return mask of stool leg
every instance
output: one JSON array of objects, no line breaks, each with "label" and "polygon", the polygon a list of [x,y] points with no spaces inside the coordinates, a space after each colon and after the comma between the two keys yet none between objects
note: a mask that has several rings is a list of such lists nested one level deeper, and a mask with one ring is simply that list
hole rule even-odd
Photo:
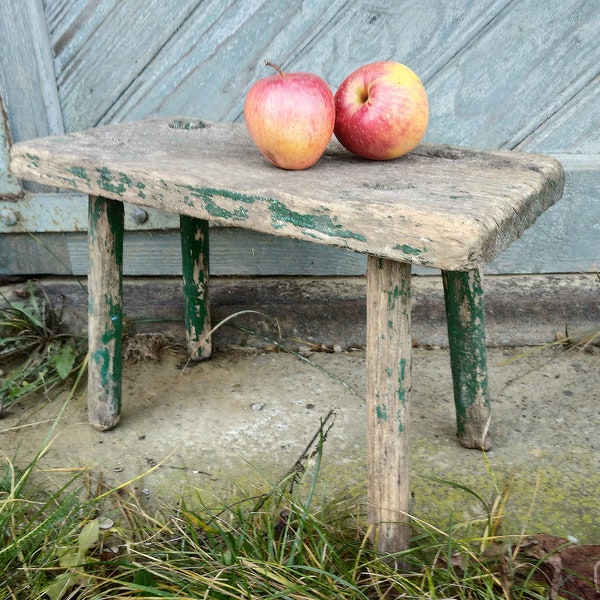
[{"label": "stool leg", "polygon": [[193,360],[203,360],[210,357],[212,350],[212,345],[209,333],[211,329],[209,297],[209,221],[181,215],[180,219],[184,304],[185,320],[188,349],[190,356]]},{"label": "stool leg", "polygon": [[468,448],[489,450],[491,446],[489,431],[491,416],[488,390],[485,339],[485,324],[483,294],[480,271],[476,269],[464,272],[442,272],[449,338],[450,354],[457,422],[457,435],[462,445]]},{"label": "stool leg", "polygon": [[369,256],[367,266],[367,391],[368,469],[368,515],[378,550],[385,553],[401,551],[408,548],[410,531],[407,517],[410,496],[409,483],[408,405],[411,383],[411,265]]},{"label": "stool leg", "polygon": [[89,253],[88,278],[88,333],[89,341],[88,390],[88,417],[91,424],[99,430],[107,430],[116,426],[120,419],[122,384],[122,274],[124,211],[123,203],[100,197],[91,196],[89,200],[88,227],[88,249]]}]

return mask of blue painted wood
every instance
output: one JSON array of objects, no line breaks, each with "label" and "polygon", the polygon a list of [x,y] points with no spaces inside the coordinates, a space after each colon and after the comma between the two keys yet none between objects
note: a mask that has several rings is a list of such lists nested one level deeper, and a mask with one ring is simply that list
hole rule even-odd
[{"label": "blue painted wood", "polygon": [[[22,190],[18,180],[9,172],[9,153],[11,142],[11,138],[7,118],[1,94],[0,97],[0,198],[11,199],[15,199],[22,195]],[[0,218],[0,227],[7,224],[7,218]],[[0,211],[7,210],[11,210],[10,206],[3,207],[0,202]]]},{"label": "blue painted wood", "polygon": [[[0,71],[11,130],[16,140],[63,131],[95,125],[158,115],[184,114],[218,120],[241,120],[244,96],[254,80],[267,74],[263,61],[266,57],[291,70],[312,70],[324,76],[334,90],[351,70],[369,61],[391,59],[406,63],[422,77],[430,98],[431,116],[426,140],[489,148],[504,147],[563,155],[580,154],[595,156],[585,169],[571,169],[566,159],[567,183],[565,198],[490,267],[491,273],[589,271],[599,269],[597,202],[600,173],[600,105],[600,46],[597,42],[600,20],[597,0],[568,0],[542,3],[537,0],[490,0],[485,2],[424,0],[317,0],[303,3],[274,0],[132,0],[120,3],[89,0],[46,0],[34,2],[8,2],[0,15],[0,34],[5,42],[0,57]],[[229,242],[244,258],[242,262],[221,264],[224,272],[249,274],[257,267],[244,238],[228,233]],[[270,273],[292,273],[286,243],[279,239],[268,248],[274,255]],[[319,258],[319,270],[355,273],[356,263],[339,255]],[[23,223],[43,223],[42,203],[29,196],[22,206]],[[47,237],[56,255],[70,254],[74,263],[78,261],[70,235]],[[22,239],[14,236],[5,268],[18,268]],[[139,261],[132,268],[135,273],[154,272],[140,241]],[[167,246],[176,253],[179,233],[173,231]],[[69,202],[65,203],[64,223],[68,221]]]}]

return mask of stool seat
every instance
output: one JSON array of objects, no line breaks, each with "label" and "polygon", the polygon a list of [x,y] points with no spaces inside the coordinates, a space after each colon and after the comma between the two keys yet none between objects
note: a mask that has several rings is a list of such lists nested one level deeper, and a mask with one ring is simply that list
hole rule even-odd
[{"label": "stool seat", "polygon": [[487,263],[529,227],[537,217],[561,196],[563,172],[558,162],[549,157],[505,151],[479,152],[453,146],[424,144],[398,161],[372,162],[352,156],[333,139],[321,161],[306,171],[284,171],[269,164],[257,151],[243,125],[180,119],[159,119],[100,127],[64,136],[51,137],[15,144],[11,156],[11,168],[15,174],[51,185],[229,225],[339,247],[394,260],[452,271],[474,269]]},{"label": "stool seat", "polygon": [[535,219],[562,196],[564,175],[561,165],[551,157],[505,151],[483,152],[445,145],[423,144],[406,156],[391,162],[368,162],[350,154],[333,140],[318,163],[306,171],[282,171],[266,161],[253,144],[243,124],[214,123],[188,118],[167,118],[111,125],[65,135],[18,142],[11,150],[11,169],[17,177],[89,195],[89,333],[88,406],[90,422],[99,429],[110,429],[118,423],[121,408],[123,201],[180,215],[186,326],[190,356],[203,360],[211,355],[209,295],[209,223],[231,226],[367,253],[367,352],[368,512],[378,550],[388,553],[408,547],[409,464],[408,459],[408,416],[411,385],[411,264],[442,270],[448,326],[458,438],[465,447],[490,448],[484,313],[481,268],[532,225]]}]

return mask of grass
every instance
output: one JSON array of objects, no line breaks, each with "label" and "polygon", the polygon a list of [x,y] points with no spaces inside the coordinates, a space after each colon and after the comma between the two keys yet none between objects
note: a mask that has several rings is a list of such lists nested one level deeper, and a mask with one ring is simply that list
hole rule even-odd
[{"label": "grass", "polygon": [[22,292],[23,300],[9,300],[1,295],[2,304],[0,308],[0,358],[4,365],[10,365],[6,372],[0,373],[0,419],[6,409],[29,394],[42,390],[47,391],[63,382],[80,367],[85,360],[87,352],[87,340],[82,336],[75,336],[63,330],[61,313],[55,310],[42,288],[36,290],[35,284],[30,281]]},{"label": "grass", "polygon": [[[410,550],[394,555],[381,556],[374,549],[362,505],[357,501],[331,502],[319,507],[314,498],[321,498],[319,469],[330,425],[326,418],[308,447],[283,479],[259,496],[239,490],[234,500],[208,503],[200,494],[174,505],[162,505],[151,513],[135,492],[134,480],[109,490],[88,471],[72,470],[72,476],[62,486],[50,488],[39,463],[51,443],[55,423],[33,462],[20,468],[7,458],[0,465],[0,600],[47,598],[51,600],[116,598],[313,599],[391,599],[406,598],[447,599],[534,599],[547,597],[549,586],[540,584],[535,574],[545,561],[524,555],[525,533],[502,534],[503,515],[510,491],[494,481],[495,496],[487,499],[458,482],[435,481],[475,496],[485,511],[484,518],[437,527],[412,517]],[[12,393],[3,388],[5,407],[36,387],[47,395],[53,367],[60,382],[74,372],[78,375],[71,391],[72,395],[85,369],[85,360],[75,354],[75,340],[60,333],[60,318],[31,292],[26,302],[13,302],[2,310],[2,351],[9,349],[18,357],[33,351],[42,369],[20,382],[11,371]],[[580,344],[585,349],[596,342],[597,336]],[[55,352],[64,357],[65,365],[53,357]],[[57,343],[73,350],[56,350]]]},{"label": "grass", "polygon": [[[49,492],[47,483],[40,483],[38,462],[50,445],[50,440],[29,465],[20,471],[8,460],[0,468],[0,600],[11,599],[190,598],[241,599],[394,599],[399,598],[530,599],[543,597],[543,589],[519,565],[516,554],[522,536],[501,536],[499,531],[506,494],[489,501],[479,498],[489,512],[483,520],[451,524],[445,531],[413,518],[410,550],[396,555],[383,556],[374,551],[361,504],[351,501],[315,506],[321,483],[319,473],[329,425],[324,422],[308,447],[282,480],[259,496],[238,491],[234,500],[215,505],[205,502],[200,494],[176,505],[163,505],[150,514],[134,491],[133,481],[109,490],[100,481],[93,484],[90,472],[78,470],[62,487]],[[400,573],[394,565],[407,565]],[[310,461],[311,469],[303,468]]]}]

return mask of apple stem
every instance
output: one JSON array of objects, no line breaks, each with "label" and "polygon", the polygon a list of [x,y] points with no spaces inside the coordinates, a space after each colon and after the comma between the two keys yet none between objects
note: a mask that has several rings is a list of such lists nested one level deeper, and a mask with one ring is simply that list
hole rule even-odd
[{"label": "apple stem", "polygon": [[286,77],[282,69],[277,65],[273,63],[266,59],[265,60],[265,65],[274,68],[281,76],[281,77],[285,79]]}]

